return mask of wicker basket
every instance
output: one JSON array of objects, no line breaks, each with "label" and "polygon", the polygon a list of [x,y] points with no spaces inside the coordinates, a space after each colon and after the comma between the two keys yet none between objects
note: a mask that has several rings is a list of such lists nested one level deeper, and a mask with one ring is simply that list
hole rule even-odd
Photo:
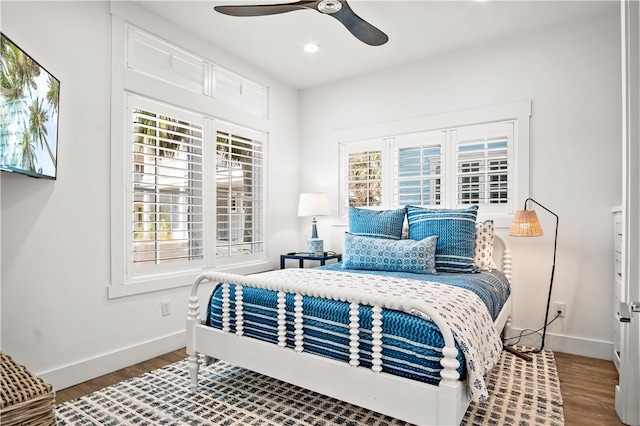
[{"label": "wicker basket", "polygon": [[55,402],[55,393],[52,386],[28,371],[23,366],[16,364],[8,355],[1,354],[0,374],[0,392],[1,396],[0,407],[0,422],[1,426],[24,425],[57,425],[54,408]]}]

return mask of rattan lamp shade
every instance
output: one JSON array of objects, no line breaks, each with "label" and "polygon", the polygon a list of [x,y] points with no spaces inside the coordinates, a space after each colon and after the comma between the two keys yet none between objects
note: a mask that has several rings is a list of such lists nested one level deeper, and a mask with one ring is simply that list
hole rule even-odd
[{"label": "rattan lamp shade", "polygon": [[525,237],[543,236],[543,231],[537,216],[535,210],[516,210],[509,232],[509,236]]}]

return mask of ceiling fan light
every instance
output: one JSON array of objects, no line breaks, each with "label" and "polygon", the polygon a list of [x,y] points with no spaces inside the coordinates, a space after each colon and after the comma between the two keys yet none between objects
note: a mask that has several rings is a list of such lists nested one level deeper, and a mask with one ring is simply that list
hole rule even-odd
[{"label": "ceiling fan light", "polygon": [[328,14],[332,14],[337,12],[342,8],[342,4],[337,0],[322,0],[318,5],[318,10],[323,13]]}]

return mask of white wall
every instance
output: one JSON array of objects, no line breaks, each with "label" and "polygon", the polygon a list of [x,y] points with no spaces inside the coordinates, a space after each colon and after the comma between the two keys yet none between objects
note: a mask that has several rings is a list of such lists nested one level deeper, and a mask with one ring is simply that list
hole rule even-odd
[{"label": "white wall", "polygon": [[[14,174],[3,174],[1,182],[1,208],[2,350],[37,374],[41,374],[58,389],[184,346],[184,334],[188,288],[108,300],[107,288],[110,284],[110,94],[111,16],[108,2],[12,2],[2,1],[2,31],[44,66],[61,81],[58,180],[40,180]],[[298,92],[241,62],[214,46],[206,45],[183,30],[161,24],[159,36],[178,39],[195,53],[270,87],[270,125],[269,152],[288,167],[268,161],[268,181],[274,195],[268,198],[270,248],[269,257],[272,262],[297,239],[297,230],[289,225],[295,223],[298,189],[297,144],[298,122],[290,119],[298,114]],[[173,315],[161,317],[161,300],[171,300]]]},{"label": "white wall", "polygon": [[[588,20],[565,23],[560,27],[495,41],[410,64],[303,91],[301,95],[301,129],[300,168],[305,171],[299,184],[302,191],[324,191],[331,194],[332,212],[338,212],[338,149],[335,131],[375,123],[531,99],[533,112],[530,123],[530,196],[558,214],[560,218],[557,263],[552,301],[564,301],[567,306],[567,317],[549,327],[545,346],[558,350],[603,358],[610,358],[612,335],[612,222],[610,207],[621,202],[620,58],[619,5],[612,1],[611,13]],[[513,251],[514,329],[542,327],[552,261],[554,220],[545,210],[537,209],[547,235],[538,239],[510,239]],[[329,250],[340,248],[344,228],[331,226],[347,220],[333,216],[319,219],[319,232]],[[301,247],[306,237],[308,225],[301,222]]]}]

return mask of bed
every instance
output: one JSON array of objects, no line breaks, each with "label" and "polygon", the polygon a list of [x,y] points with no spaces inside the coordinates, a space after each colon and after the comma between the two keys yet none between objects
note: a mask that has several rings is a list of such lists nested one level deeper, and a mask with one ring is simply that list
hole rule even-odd
[{"label": "bed", "polygon": [[[344,259],[340,263],[314,268],[281,270],[246,276],[216,272],[202,273],[194,283],[189,300],[187,323],[187,349],[192,393],[197,391],[201,354],[208,360],[222,360],[311,390],[415,424],[456,425],[460,423],[471,400],[483,401],[487,396],[482,377],[496,364],[502,349],[500,334],[509,322],[511,306],[510,288],[511,256],[506,240],[487,228],[490,221],[476,223],[475,209],[435,210],[406,208],[386,212],[393,220],[370,211],[350,210],[350,227],[345,239]],[[462,221],[474,251],[470,265],[468,256],[459,256],[460,226]],[[200,311],[199,289],[204,282],[212,285],[203,318]],[[428,258],[426,270],[415,271],[416,265],[422,269],[424,252]],[[408,239],[400,235],[408,226]]]}]

